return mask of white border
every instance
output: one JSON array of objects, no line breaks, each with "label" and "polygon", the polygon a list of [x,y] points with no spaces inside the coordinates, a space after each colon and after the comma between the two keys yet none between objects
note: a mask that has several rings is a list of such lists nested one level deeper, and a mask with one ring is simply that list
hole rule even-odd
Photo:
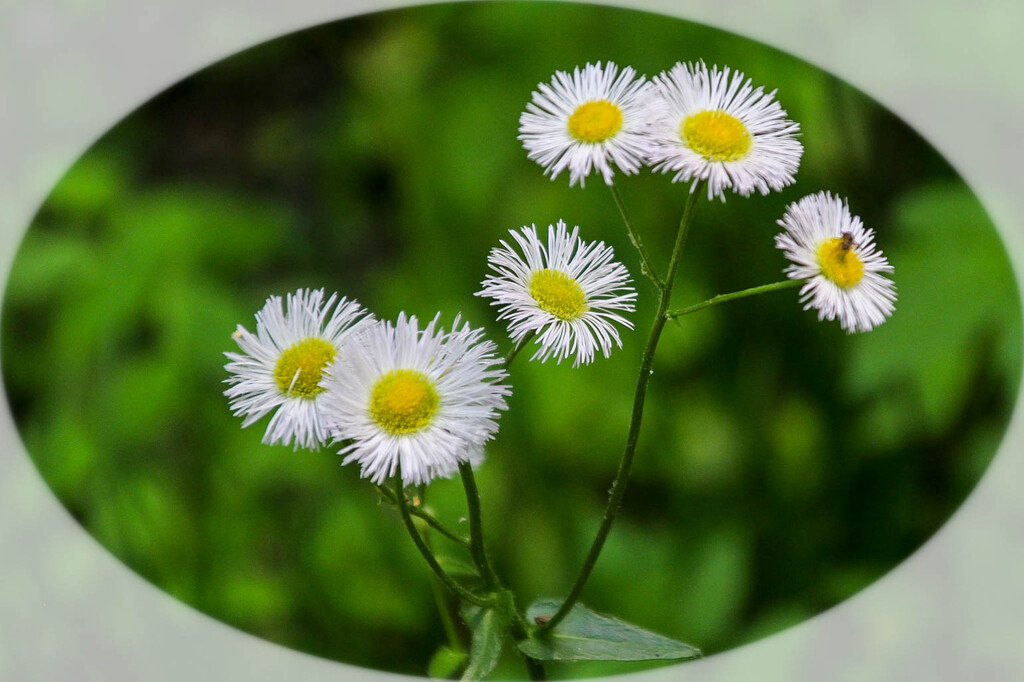
[{"label": "white border", "polygon": [[[219,58],[281,34],[343,16],[408,4],[394,1],[260,0],[147,0],[11,0],[0,7],[0,275],[5,281],[16,247],[37,206],[67,167],[96,137],[151,95]],[[1024,4],[1014,0],[931,0],[792,0],[787,4],[733,0],[624,0],[615,4],[687,18],[745,35],[795,54],[861,88],[913,125],[967,178],[1000,228],[1018,273],[1024,260],[1024,193],[1019,191],[1019,160],[1024,159],[1024,91],[1019,82],[1024,58]],[[0,417],[0,681],[211,680],[335,680],[340,676],[381,679],[391,677],[306,656],[235,631],[198,613],[147,584],[105,552],[70,520],[28,461],[6,410]],[[1024,501],[1017,482],[1024,481],[1024,427],[1019,404],[1007,440],[978,488],[952,520],[920,551],[872,587],[821,616],[766,640],[678,668],[636,674],[651,680],[687,676],[688,681],[747,680],[790,682],[833,680],[1022,680],[1024,672]]]}]

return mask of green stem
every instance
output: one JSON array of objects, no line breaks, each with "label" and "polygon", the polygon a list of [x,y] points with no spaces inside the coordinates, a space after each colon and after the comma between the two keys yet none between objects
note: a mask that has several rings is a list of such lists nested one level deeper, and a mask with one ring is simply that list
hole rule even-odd
[{"label": "green stem", "polygon": [[662,301],[667,308],[683,250],[687,239],[690,226],[698,197],[703,191],[706,181],[701,181],[691,190],[681,218],[676,240],[669,266],[669,271],[665,281],[667,291],[662,295]]},{"label": "green stem", "polygon": [[625,447],[606,507],[603,519],[575,583],[560,607],[547,622],[537,627],[536,634],[540,635],[550,631],[568,614],[578,599],[594,567],[619,510],[626,489],[639,435],[647,392],[653,371],[653,363],[658,344],[667,319],[666,314],[670,301],[676,275],[697,199],[704,185],[702,181],[689,195],[680,223],[655,317],[643,356],[639,375],[637,381],[631,418]]},{"label": "green stem", "polygon": [[525,346],[533,339],[536,334],[536,330],[531,330],[522,337],[507,354],[504,362],[506,369],[508,368],[514,359]]},{"label": "green stem", "polygon": [[[529,626],[515,607],[513,595],[503,587],[492,566],[486,553],[483,534],[480,498],[471,464],[467,462],[459,462],[459,469],[466,495],[471,538],[470,551],[481,575],[490,589],[497,591],[499,595],[499,604],[507,613],[509,620],[511,633],[516,641],[529,637]],[[542,662],[523,654],[524,662],[531,680],[546,680],[546,674]]]},{"label": "green stem", "polygon": [[[431,589],[446,637],[449,643],[449,647],[453,652],[465,653],[465,649],[461,640],[457,623],[457,617],[452,608],[452,603],[437,576],[432,574],[429,576]],[[426,546],[433,552],[432,535],[428,532],[424,532],[422,536]],[[418,486],[418,496],[421,501],[425,501],[425,484]],[[376,486],[381,490],[381,486]]]},{"label": "green stem", "polygon": [[431,574],[430,579],[431,587],[435,601],[449,645],[450,650],[457,652],[464,652],[464,648],[460,639],[455,619],[449,609],[449,603],[446,597],[446,593],[443,589],[439,579],[435,576]]},{"label": "green stem", "polygon": [[641,260],[641,272],[650,279],[659,291],[664,291],[665,285],[657,274],[639,234],[636,230],[629,216],[622,198],[616,186],[612,183],[609,187],[618,209],[627,229],[630,241],[638,252]]},{"label": "green stem", "polygon": [[536,659],[529,657],[524,654],[523,657],[528,673],[530,680],[537,681],[542,681],[547,680],[545,669],[542,662]]},{"label": "green stem", "polygon": [[[510,591],[501,588],[499,604],[508,618],[510,633],[514,641],[521,641],[529,638],[533,629],[516,608],[514,596]],[[523,660],[531,680],[546,680],[546,672],[542,662],[527,655],[516,647],[516,651]]]},{"label": "green stem", "polygon": [[[446,636],[451,650],[457,652],[465,652],[461,641],[456,620],[456,616],[452,613],[451,604],[437,576],[430,574],[430,585]],[[423,538],[426,546],[432,550],[431,535],[425,532]]]},{"label": "green stem", "polygon": [[499,583],[487,557],[484,545],[480,499],[479,494],[471,464],[467,462],[459,462],[459,469],[466,495],[468,515],[470,526],[470,551],[483,579],[491,589],[498,587]]},{"label": "green stem", "polygon": [[[423,520],[429,526],[447,538],[467,548],[470,548],[470,541],[446,527],[443,523],[421,508],[415,507],[409,507],[410,514]],[[385,498],[390,504],[397,506],[398,502],[394,492],[383,486],[377,484],[376,488],[381,496]]]},{"label": "green stem", "polygon": [[793,288],[803,284],[805,280],[785,280],[777,282],[754,287],[725,294],[717,295],[700,303],[694,304],[681,309],[666,311],[665,316],[669,319],[675,319],[702,309],[730,301],[783,289]]},{"label": "green stem", "polygon": [[430,567],[445,586],[463,600],[476,605],[485,607],[492,605],[493,600],[475,595],[460,585],[443,570],[415,527],[406,499],[402,485],[400,464],[396,475],[395,492],[400,512],[406,527],[414,543],[419,550]]}]

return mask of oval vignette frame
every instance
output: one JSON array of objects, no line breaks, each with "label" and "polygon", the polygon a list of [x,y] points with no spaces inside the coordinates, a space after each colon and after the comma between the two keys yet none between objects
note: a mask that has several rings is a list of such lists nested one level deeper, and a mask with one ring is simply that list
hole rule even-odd
[{"label": "oval vignette frame", "polygon": [[[999,457],[999,459],[1005,459],[1004,456],[1008,453],[1004,452],[1006,451],[1006,447],[1005,445],[1003,450],[1002,448],[1002,453]],[[762,648],[763,648],[764,642],[758,646]],[[710,668],[715,664],[708,664],[708,667]],[[888,581],[895,577],[891,576],[890,578],[885,580]],[[837,71],[835,70],[829,70],[834,72],[832,73],[837,73]],[[988,480],[992,478],[991,474],[988,478]],[[1018,409],[1019,411],[1019,407],[1018,405]],[[1013,433],[1013,431],[1010,432]],[[934,545],[934,543],[931,544]]]}]

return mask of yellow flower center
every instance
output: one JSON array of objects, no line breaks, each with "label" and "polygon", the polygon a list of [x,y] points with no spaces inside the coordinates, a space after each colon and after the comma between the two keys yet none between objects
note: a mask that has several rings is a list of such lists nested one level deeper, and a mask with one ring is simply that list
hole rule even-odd
[{"label": "yellow flower center", "polygon": [[415,370],[401,369],[392,371],[382,376],[374,385],[370,401],[370,413],[375,422],[386,431],[395,435],[400,435],[413,433],[429,425],[438,409],[440,400],[433,383],[427,376]]},{"label": "yellow flower center", "polygon": [[735,117],[721,110],[705,110],[685,118],[680,126],[680,134],[688,147],[708,160],[717,162],[739,160],[748,153],[752,145],[752,138],[745,125]]},{"label": "yellow flower center", "polygon": [[298,342],[286,349],[280,356],[274,370],[274,379],[281,392],[290,396],[296,396],[309,399],[326,390],[319,386],[324,368],[334,360],[336,353],[335,347],[330,343],[320,338],[311,337]]},{"label": "yellow flower center", "polygon": [[562,320],[570,321],[577,319],[587,312],[588,308],[585,295],[579,284],[572,278],[560,271],[549,269],[543,269],[534,273],[530,281],[529,292],[540,308]]},{"label": "yellow flower center", "polygon": [[623,121],[622,112],[618,106],[606,100],[597,100],[580,105],[569,118],[568,127],[570,134],[576,139],[584,142],[595,143],[603,142],[616,134],[622,126]]},{"label": "yellow flower center", "polygon": [[864,272],[863,263],[854,251],[849,241],[842,238],[831,238],[824,241],[817,250],[817,258],[824,276],[838,285],[845,288],[854,285],[862,279]]}]

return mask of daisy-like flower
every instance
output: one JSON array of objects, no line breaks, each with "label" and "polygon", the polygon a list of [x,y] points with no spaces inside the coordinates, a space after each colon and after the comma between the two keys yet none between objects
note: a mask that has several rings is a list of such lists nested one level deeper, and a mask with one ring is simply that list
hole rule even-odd
[{"label": "daisy-like flower", "polygon": [[488,275],[482,283],[483,289],[475,295],[493,299],[491,304],[499,307],[498,320],[506,319],[511,340],[517,344],[530,333],[536,333],[539,347],[532,359],[544,361],[553,356],[559,362],[571,355],[575,356],[573,367],[592,362],[598,348],[608,358],[613,343],[621,348],[619,332],[613,323],[632,329],[632,323],[617,312],[633,312],[636,294],[625,266],[615,261],[613,249],[602,242],[584,242],[578,235],[578,226],[569,232],[561,219],[556,226],[549,226],[547,244],[542,243],[534,226],[509,231],[519,247],[521,254],[502,239],[500,247],[492,249],[487,261],[495,274]]},{"label": "daisy-like flower", "polygon": [[249,426],[268,413],[275,410],[263,438],[264,443],[290,445],[294,440],[295,448],[316,449],[329,438],[320,413],[325,390],[319,385],[324,373],[336,358],[342,342],[349,336],[368,328],[373,320],[357,302],[332,294],[325,302],[323,290],[300,290],[288,296],[283,308],[281,296],[271,296],[256,316],[256,334],[239,325],[233,335],[242,353],[227,352],[227,370],[231,375],[225,382],[231,385],[225,392],[235,416],[244,416],[243,428]]},{"label": "daisy-like flower", "polygon": [[775,237],[776,245],[793,264],[784,269],[790,279],[807,280],[800,292],[804,309],[817,308],[819,320],[838,318],[842,328],[850,333],[868,331],[884,322],[895,309],[896,292],[894,283],[880,273],[893,273],[893,268],[874,243],[874,232],[864,227],[859,217],[852,216],[845,201],[826,192],[818,192],[791,204],[778,224],[785,230]]},{"label": "daisy-like flower", "polygon": [[411,485],[425,484],[437,476],[448,477],[457,470],[459,462],[479,463],[483,457],[483,446],[496,434],[498,411],[506,409],[505,397],[511,389],[500,381],[507,377],[493,343],[482,338],[484,330],[461,326],[458,315],[449,334],[438,326],[440,314],[420,331],[416,317],[401,313],[394,325],[384,321],[346,343],[335,366],[321,384],[327,390],[323,408],[335,442],[346,443],[338,453],[346,456],[342,463],[359,462],[362,476],[381,484],[396,474],[400,463],[403,483]]},{"label": "daisy-like flower", "polygon": [[649,142],[644,132],[651,114],[650,99],[645,95],[650,84],[631,67],[618,68],[613,62],[603,66],[599,63],[575,68],[572,74],[560,71],[556,72],[549,84],[540,83],[519,119],[519,137],[530,158],[542,166],[546,175],[554,179],[565,169],[569,170],[570,184],[584,186],[585,179],[593,171],[599,171],[607,184],[612,185],[613,165],[626,174],[635,174],[643,164],[649,149]]},{"label": "daisy-like flower", "polygon": [[804,148],[797,139],[799,124],[786,119],[786,113],[774,99],[775,91],[764,93],[761,87],[755,89],[742,73],[713,67],[710,71],[702,61],[696,64],[679,64],[653,78],[652,96],[662,102],[663,112],[651,127],[652,150],[648,157],[655,171],[674,172],[673,182],[695,181],[690,191],[695,190],[697,181],[707,180],[708,199],[716,196],[724,200],[724,189],[729,188],[743,196],[749,196],[755,189],[764,195],[792,184]]}]

